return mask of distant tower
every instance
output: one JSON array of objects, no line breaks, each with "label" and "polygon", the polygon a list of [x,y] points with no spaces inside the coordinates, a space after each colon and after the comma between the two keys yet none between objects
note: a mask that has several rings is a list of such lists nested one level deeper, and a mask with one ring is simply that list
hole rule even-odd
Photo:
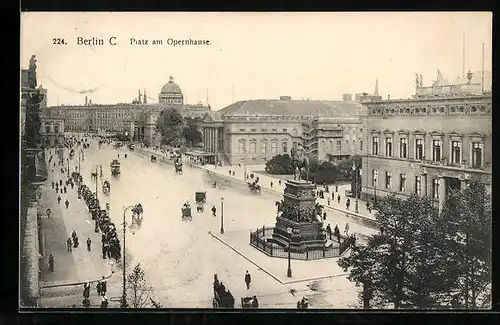
[{"label": "distant tower", "polygon": [[146,91],[144,88],[143,97],[143,103],[146,104],[147,104],[147,98]]},{"label": "distant tower", "polygon": [[88,98],[89,97],[85,96],[85,106],[88,106]]},{"label": "distant tower", "polygon": [[376,81],[374,93],[374,96],[379,96],[379,90],[378,79],[377,77]]},{"label": "distant tower", "polygon": [[140,105],[141,101],[141,96],[142,96],[139,88],[138,93],[138,102]]}]

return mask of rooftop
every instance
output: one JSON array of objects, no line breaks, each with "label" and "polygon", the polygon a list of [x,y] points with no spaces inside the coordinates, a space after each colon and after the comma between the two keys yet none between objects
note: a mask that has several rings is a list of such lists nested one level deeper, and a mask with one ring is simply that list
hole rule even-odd
[{"label": "rooftop", "polygon": [[362,107],[361,103],[353,101],[329,101],[307,100],[292,100],[282,96],[286,99],[275,100],[263,99],[255,100],[239,101],[228,106],[217,112],[223,115],[310,115],[336,117],[337,116],[357,116]]}]

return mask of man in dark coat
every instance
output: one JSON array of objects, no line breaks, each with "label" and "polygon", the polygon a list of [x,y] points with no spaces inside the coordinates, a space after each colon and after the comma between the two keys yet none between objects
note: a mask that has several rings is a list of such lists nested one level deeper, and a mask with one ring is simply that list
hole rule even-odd
[{"label": "man in dark coat", "polygon": [[69,206],[69,204],[70,204],[68,199],[66,199],[65,204],[67,210]]},{"label": "man in dark coat", "polygon": [[90,253],[91,249],[91,240],[89,237],[86,242],[87,246],[87,249]]},{"label": "man in dark coat", "polygon": [[62,199],[60,195],[58,195],[57,199],[59,205],[61,200]]},{"label": "man in dark coat", "polygon": [[340,232],[337,224],[334,229],[334,236],[337,237],[338,242],[340,245]]},{"label": "man in dark coat", "polygon": [[103,297],[106,294],[107,290],[107,283],[104,276],[102,277],[101,286],[101,290]]},{"label": "man in dark coat", "polygon": [[250,287],[251,279],[251,275],[249,273],[247,269],[245,276],[245,282],[247,287],[247,291]]},{"label": "man in dark coat", "polygon": [[54,272],[54,258],[52,254],[50,254],[49,257],[49,270],[50,272]]},{"label": "man in dark coat", "polygon": [[68,252],[71,252],[72,250],[72,244],[73,246],[72,240],[73,239],[69,238],[67,240],[67,248]]},{"label": "man in dark coat", "polygon": [[330,240],[332,240],[332,230],[330,224],[328,224],[326,230]]},{"label": "man in dark coat", "polygon": [[216,208],[214,205],[211,210],[213,214],[213,217],[216,217]]}]

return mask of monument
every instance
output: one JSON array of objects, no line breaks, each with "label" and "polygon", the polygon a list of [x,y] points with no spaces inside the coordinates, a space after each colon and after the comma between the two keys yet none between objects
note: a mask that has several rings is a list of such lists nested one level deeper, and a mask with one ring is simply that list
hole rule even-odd
[{"label": "monument", "polygon": [[287,249],[290,245],[290,251],[295,252],[302,253],[313,250],[324,250],[327,241],[326,235],[323,229],[323,223],[316,205],[316,198],[314,190],[314,186],[311,182],[298,180],[289,180],[286,184],[282,202],[279,206],[279,212],[276,218],[276,222],[272,237],[267,240]]}]

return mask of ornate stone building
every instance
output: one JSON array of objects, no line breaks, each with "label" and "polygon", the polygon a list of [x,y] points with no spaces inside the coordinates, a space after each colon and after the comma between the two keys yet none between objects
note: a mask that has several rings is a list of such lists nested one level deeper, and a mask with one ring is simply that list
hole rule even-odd
[{"label": "ornate stone building", "polygon": [[278,100],[254,100],[237,102],[219,111],[207,113],[203,121],[202,126],[205,150],[215,154],[224,162],[232,165],[242,163],[250,165],[255,164],[263,164],[277,154],[290,153],[291,149],[299,144],[303,145],[308,154],[322,160],[330,160],[343,159],[355,154],[361,154],[364,148],[362,138],[363,131],[361,118],[363,107],[360,103],[351,101],[328,101],[294,100],[287,96],[283,96]]},{"label": "ornate stone building", "polygon": [[416,95],[410,99],[373,101],[364,103],[367,107],[367,116],[363,120],[367,150],[362,163],[362,198],[369,200],[392,194],[404,197],[412,194],[429,195],[434,198],[436,205],[440,208],[450,188],[460,188],[470,179],[480,179],[487,183],[491,184],[492,138],[492,97],[490,92],[483,92],[481,85],[470,82],[473,74],[469,74],[469,82],[464,84],[450,85],[439,85],[439,79],[430,87],[423,87],[421,75],[416,78]]},{"label": "ornate stone building", "polygon": [[57,116],[63,120],[64,124],[65,130],[69,132],[82,132],[103,133],[107,132],[116,133],[127,133],[134,141],[143,141],[148,145],[159,144],[161,137],[155,130],[155,123],[161,111],[168,107],[174,107],[186,118],[201,118],[210,110],[210,106],[205,106],[200,103],[194,105],[184,104],[184,98],[180,87],[173,81],[173,77],[170,77],[169,82],[162,87],[158,97],[159,104],[149,104],[145,89],[143,92],[138,91],[138,96],[130,103],[121,103],[109,105],[104,105],[94,104],[85,97],[85,105],[71,106],[66,105],[49,107],[48,110],[52,112],[52,116]]}]

